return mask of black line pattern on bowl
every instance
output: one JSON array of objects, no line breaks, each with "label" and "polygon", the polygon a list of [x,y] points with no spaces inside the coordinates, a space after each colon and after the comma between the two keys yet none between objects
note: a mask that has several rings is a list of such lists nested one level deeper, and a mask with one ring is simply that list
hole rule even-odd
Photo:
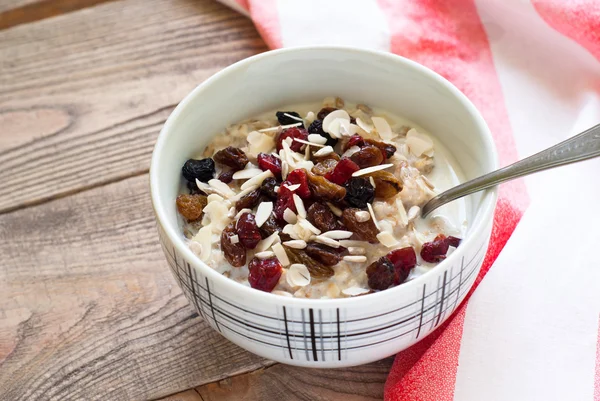
[{"label": "black line pattern on bowl", "polygon": [[[193,304],[202,318],[226,337],[238,336],[247,340],[283,350],[286,358],[318,362],[344,359],[344,354],[350,350],[372,347],[416,332],[415,339],[420,337],[426,324],[431,324],[429,332],[440,323],[445,315],[453,312],[467,292],[461,294],[461,289],[470,288],[469,282],[474,279],[486,253],[482,251],[485,241],[467,264],[462,258],[459,271],[454,276],[450,268],[450,279],[446,271],[439,279],[437,289],[427,295],[427,285],[423,284],[421,295],[413,302],[378,315],[345,320],[340,317],[345,311],[335,308],[335,318],[324,322],[322,308],[315,314],[315,308],[299,308],[294,311],[288,307],[277,307],[273,317],[251,310],[246,306],[242,306],[230,299],[226,299],[212,292],[208,278],[201,275],[178,255],[175,249],[167,242],[164,234],[159,226],[161,244],[174,276],[188,300]],[[244,316],[251,315],[268,319],[277,323],[276,327],[249,321]],[[408,310],[401,317],[392,315],[403,310]],[[384,317],[392,320],[382,323],[377,322]],[[452,289],[452,282],[458,278],[457,285]],[[301,319],[294,320],[292,315],[297,315]],[[379,324],[368,324],[371,319]],[[350,322],[350,330],[345,328]]]}]

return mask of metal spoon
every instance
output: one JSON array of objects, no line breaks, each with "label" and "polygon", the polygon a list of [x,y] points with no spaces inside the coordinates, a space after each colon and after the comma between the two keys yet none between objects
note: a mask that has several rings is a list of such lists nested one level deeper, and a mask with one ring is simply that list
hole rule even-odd
[{"label": "metal spoon", "polygon": [[556,145],[515,163],[456,186],[434,197],[423,206],[421,215],[425,217],[439,207],[447,203],[470,194],[489,188],[501,183],[537,172],[593,158],[600,156],[600,124],[587,130]]}]

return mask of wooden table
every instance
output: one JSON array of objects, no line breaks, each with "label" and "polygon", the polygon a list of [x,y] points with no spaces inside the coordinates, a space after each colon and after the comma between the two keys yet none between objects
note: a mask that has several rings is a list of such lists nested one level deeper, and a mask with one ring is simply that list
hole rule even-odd
[{"label": "wooden table", "polygon": [[148,168],[152,147],[160,129],[173,107],[197,84],[226,65],[267,49],[249,20],[212,0],[0,0],[0,401],[97,399],[102,400],[165,399],[186,400],[380,399],[392,359],[346,370],[309,370],[277,365],[236,347],[210,329],[192,309],[173,280],[159,246],[148,191]]}]

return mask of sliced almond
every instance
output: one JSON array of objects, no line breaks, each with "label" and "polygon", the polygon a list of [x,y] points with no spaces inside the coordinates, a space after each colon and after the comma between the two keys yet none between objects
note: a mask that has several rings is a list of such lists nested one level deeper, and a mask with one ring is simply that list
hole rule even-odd
[{"label": "sliced almond", "polygon": [[350,117],[348,113],[344,110],[342,109],[338,109],[340,110],[335,110],[330,113],[323,119],[322,124],[323,130],[328,133],[329,133],[329,127],[332,122],[337,119],[345,120],[350,121]]},{"label": "sliced almond", "polygon": [[302,249],[306,248],[307,244],[304,240],[292,240],[288,241],[282,242],[284,243],[282,244],[291,248],[298,249]]},{"label": "sliced almond", "polygon": [[356,177],[372,173],[377,171],[384,170],[388,168],[393,166],[393,164],[389,163],[390,164],[385,164],[369,167],[356,171],[351,176]]},{"label": "sliced almond", "polygon": [[358,222],[366,222],[370,220],[371,218],[371,216],[369,212],[367,211],[359,211],[355,213],[355,217]]},{"label": "sliced almond", "polygon": [[385,246],[389,248],[396,247],[399,243],[394,236],[390,233],[386,231],[382,231],[384,232],[381,232],[376,236],[380,243]]},{"label": "sliced almond", "polygon": [[256,253],[255,254],[254,256],[260,259],[265,259],[270,258],[275,256],[274,252],[270,251],[265,251]]},{"label": "sliced almond", "polygon": [[300,218],[298,222],[299,225],[303,228],[317,235],[321,234],[321,230],[320,230],[307,220],[304,218]]},{"label": "sliced almond", "polygon": [[266,170],[260,174],[246,181],[240,188],[244,190],[252,186],[260,186],[265,179],[269,177],[273,177],[273,173],[269,170]]},{"label": "sliced almond", "polygon": [[283,125],[274,127],[266,128],[258,130],[258,132],[264,132],[277,131],[281,129],[285,129],[298,126],[303,125],[302,121],[297,123],[287,125]]},{"label": "sliced almond", "polygon": [[382,117],[372,117],[373,124],[380,136],[383,140],[391,140],[394,136],[392,132],[391,127],[386,119]]},{"label": "sliced almond", "polygon": [[348,255],[343,257],[343,260],[348,262],[359,263],[363,263],[367,261],[367,257],[363,255]]},{"label": "sliced almond", "polygon": [[225,199],[221,196],[213,193],[214,194],[209,194],[207,197],[207,203],[210,203],[215,201],[218,202],[223,202],[224,200]]},{"label": "sliced almond", "polygon": [[376,188],[376,184],[374,179],[371,175],[369,178],[369,181],[373,187],[374,188]]},{"label": "sliced almond", "polygon": [[251,192],[258,188],[258,185],[253,185],[248,187],[229,199],[230,202],[236,202]]},{"label": "sliced almond", "polygon": [[331,122],[328,128],[328,133],[332,136],[336,138],[341,138],[345,135],[349,135],[350,129],[350,124],[349,120],[346,120],[341,118],[337,118]]},{"label": "sliced almond", "polygon": [[330,154],[334,152],[334,149],[330,146],[326,146],[314,153],[314,156],[319,157],[325,156]]},{"label": "sliced almond", "polygon": [[373,125],[368,123],[360,118],[356,118],[356,122],[359,127],[363,130],[368,133],[371,133],[374,128],[374,126]]},{"label": "sliced almond", "polygon": [[322,235],[318,235],[313,239],[317,242],[330,246],[334,248],[338,248],[340,245],[341,244],[337,241],[330,238],[321,236]]},{"label": "sliced almond", "polygon": [[341,246],[346,248],[353,247],[365,247],[370,244],[369,243],[365,241],[351,240],[340,240],[339,243]]},{"label": "sliced almond", "polygon": [[292,115],[288,113],[283,113],[284,115],[297,121],[303,122],[303,119],[299,117]]},{"label": "sliced almond", "polygon": [[338,240],[341,239],[347,239],[351,237],[354,233],[350,231],[340,230],[333,230],[322,233],[321,235],[329,238]]},{"label": "sliced almond", "polygon": [[408,221],[411,222],[416,219],[419,215],[420,211],[420,207],[415,205],[409,209],[409,210],[407,214]]},{"label": "sliced almond", "polygon": [[226,198],[227,198],[231,197],[235,195],[235,192],[225,183],[217,179],[212,179],[208,181],[208,183],[212,188],[214,188],[222,194],[224,194]]},{"label": "sliced almond", "polygon": [[287,208],[284,211],[283,216],[283,218],[287,223],[292,224],[296,224],[297,220],[297,216],[296,215],[291,209]]},{"label": "sliced almond", "polygon": [[288,266],[290,263],[289,259],[285,250],[281,244],[279,243],[278,243],[274,245],[273,244],[272,248],[275,255],[279,261],[283,266]]},{"label": "sliced almond", "polygon": [[404,207],[402,200],[398,197],[396,200],[396,205],[398,213],[399,221],[403,227],[407,226],[409,221],[408,218],[407,213]]},{"label": "sliced almond", "polygon": [[318,134],[309,134],[308,137],[308,141],[312,144],[325,145],[326,141],[327,143],[327,138],[324,137]]},{"label": "sliced almond", "polygon": [[291,191],[292,192],[296,191],[301,185],[302,184],[294,184],[292,185],[284,184],[284,187]]},{"label": "sliced almond", "polygon": [[368,293],[372,290],[366,288],[362,288],[357,286],[353,286],[342,290],[342,294],[349,296],[356,296]]},{"label": "sliced almond", "polygon": [[366,253],[366,249],[363,247],[348,247],[348,252],[352,255],[363,255]]},{"label": "sliced almond", "polygon": [[294,193],[293,196],[293,200],[296,207],[297,213],[300,217],[306,218],[307,214],[302,200],[298,195]]},{"label": "sliced almond", "polygon": [[381,229],[376,218],[372,205],[369,203],[367,203],[367,207],[373,221],[377,229],[381,231]]},{"label": "sliced almond", "polygon": [[289,285],[293,287],[303,287],[311,283],[311,277],[307,267],[303,264],[293,264],[288,268],[286,276],[286,280]]},{"label": "sliced almond", "polygon": [[415,129],[410,129],[407,134],[406,143],[413,154],[418,157],[422,156],[424,153],[428,153],[432,150],[434,145],[432,139],[428,135],[420,133]]},{"label": "sliced almond", "polygon": [[318,147],[324,147],[324,145],[303,140],[298,138],[294,138],[294,141],[297,142],[307,145]]},{"label": "sliced almond", "polygon": [[260,227],[267,221],[271,214],[273,210],[273,202],[261,202],[258,207],[255,216],[255,220],[258,227]]},{"label": "sliced almond", "polygon": [[198,232],[192,239],[192,240],[200,245],[202,249],[200,255],[200,259],[207,262],[210,258],[212,251],[212,242],[211,244],[212,236],[212,228],[210,224],[206,226],[201,228]]},{"label": "sliced almond", "polygon": [[326,203],[329,208],[337,217],[341,217],[343,213],[343,211],[342,210],[331,203],[330,202],[326,202]]},{"label": "sliced almond", "polygon": [[239,237],[238,235],[234,235],[230,237],[230,241],[232,244],[236,244],[239,243]]},{"label": "sliced almond", "polygon": [[232,178],[236,180],[241,179],[249,179],[258,175],[264,172],[260,169],[244,169],[242,170],[237,171],[233,174]]}]

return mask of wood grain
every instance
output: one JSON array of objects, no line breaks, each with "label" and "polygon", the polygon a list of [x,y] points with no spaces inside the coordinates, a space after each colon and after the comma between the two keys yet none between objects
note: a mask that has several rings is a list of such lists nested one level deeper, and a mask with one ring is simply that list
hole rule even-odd
[{"label": "wood grain", "polygon": [[6,5],[0,5],[0,30],[5,29],[22,24],[28,23],[68,13],[108,1],[116,1],[114,0],[21,0],[16,1],[12,0],[8,0]]},{"label": "wood grain", "polygon": [[350,368],[325,370],[293,367],[279,364],[274,366],[199,387],[195,389],[201,396],[203,401],[273,400],[334,401],[355,401],[378,400],[383,399],[383,390],[385,381],[393,362],[393,357],[372,364]]},{"label": "wood grain", "polygon": [[[8,122],[14,135],[0,141],[0,213],[35,204],[75,192],[146,172],[155,138],[172,108],[194,87],[216,71],[238,60],[267,49],[250,21],[213,0],[129,0],[111,2],[31,24],[22,25],[0,32],[0,119]],[[32,181],[41,181],[45,185],[31,185]]]},{"label": "wood grain", "polygon": [[156,401],[204,401],[203,399],[197,391],[193,389],[191,389],[186,391],[168,396]]},{"label": "wood grain", "polygon": [[173,280],[159,245],[147,188],[148,176],[144,175],[40,205],[0,216],[0,253],[3,259],[0,270],[0,401],[57,400],[126,400],[155,398],[272,364],[233,345],[209,328],[188,304]]}]

